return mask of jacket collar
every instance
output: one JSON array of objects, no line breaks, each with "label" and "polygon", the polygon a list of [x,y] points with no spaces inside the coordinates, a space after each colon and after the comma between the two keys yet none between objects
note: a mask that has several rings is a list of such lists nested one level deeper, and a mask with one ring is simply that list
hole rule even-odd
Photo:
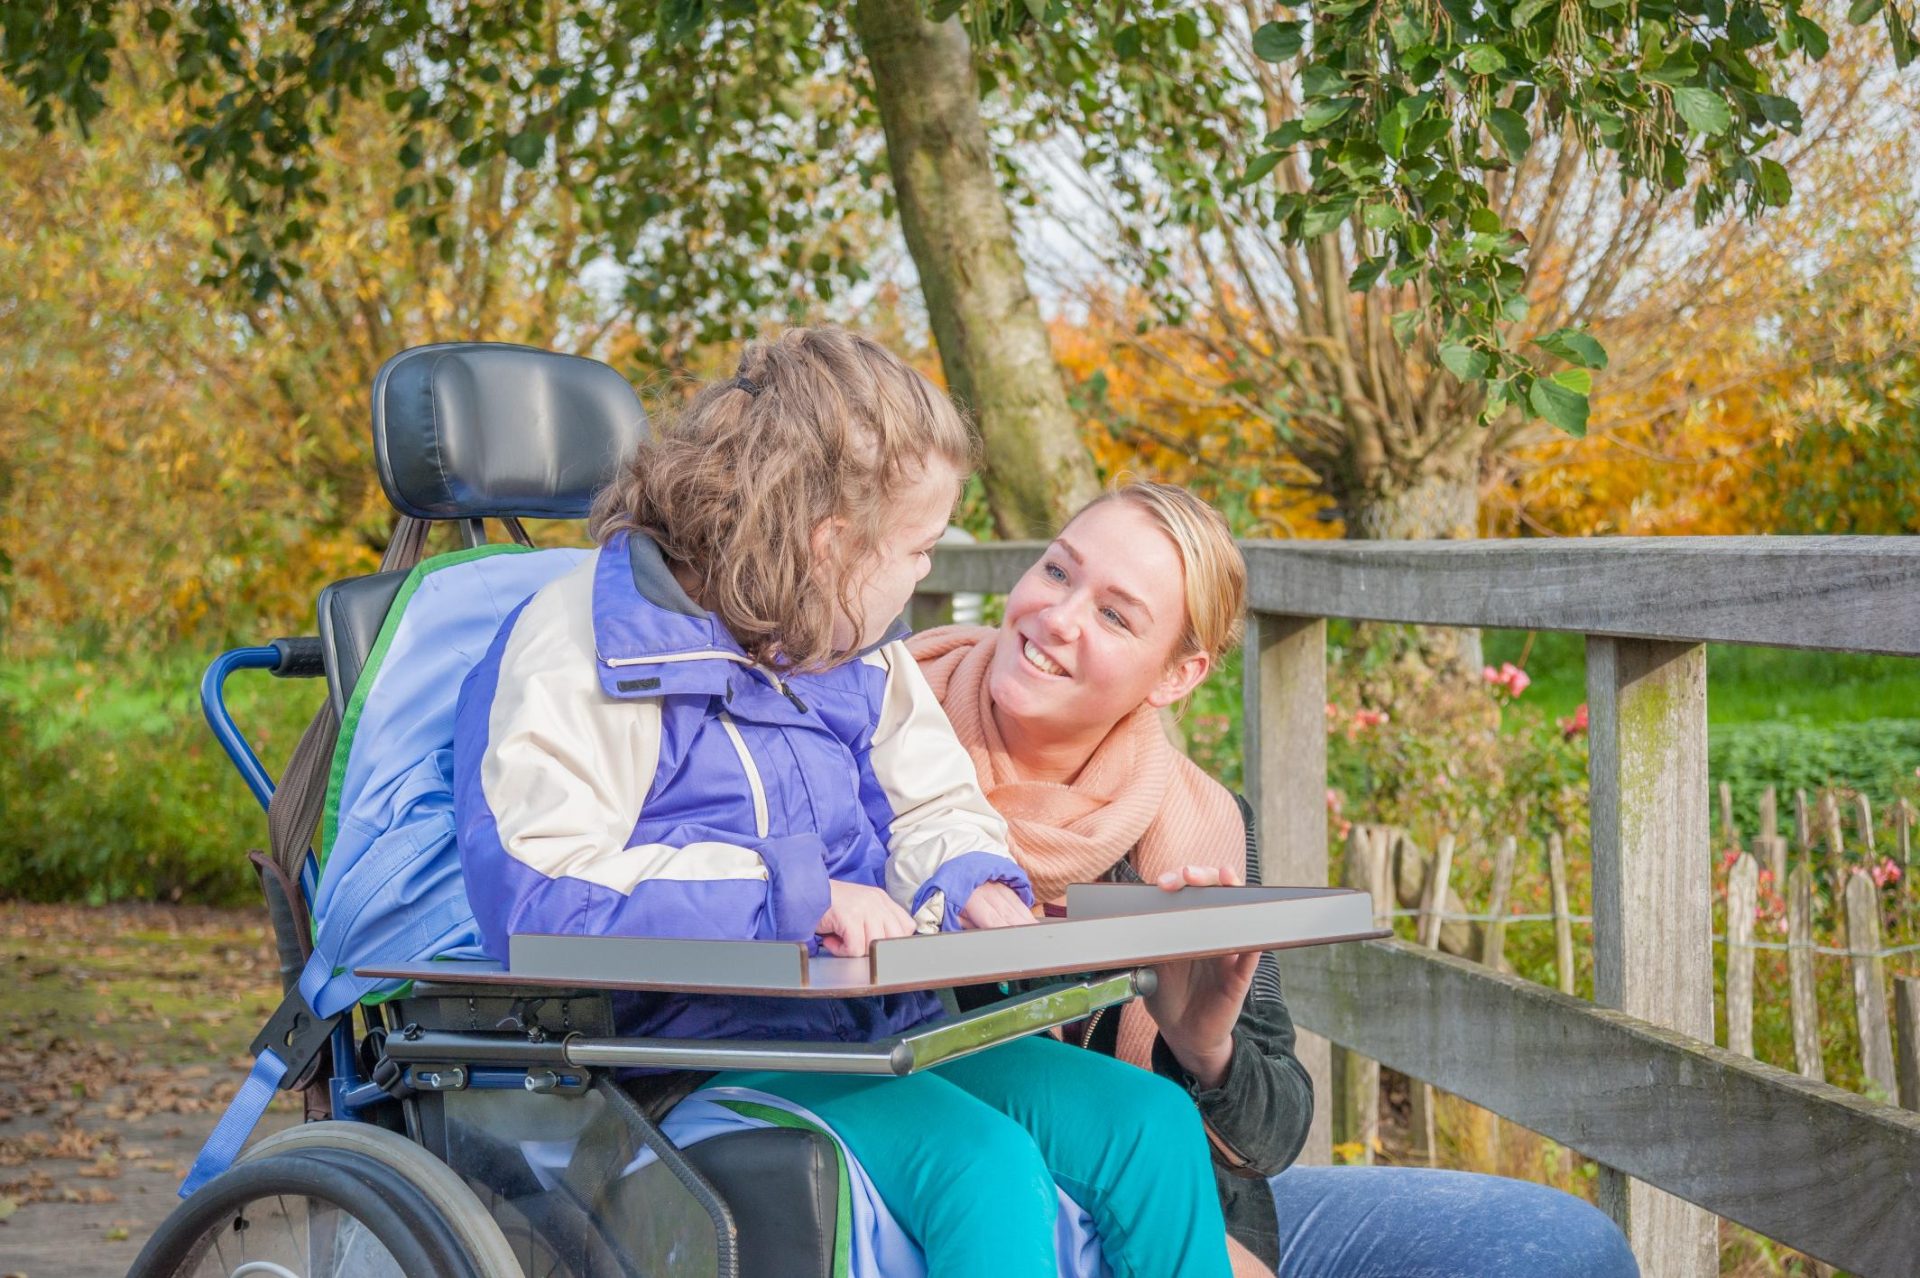
[{"label": "jacket collar", "polygon": [[[755,666],[716,614],[703,610],[678,584],[657,544],[643,533],[622,531],[609,538],[598,554],[593,591],[593,629],[602,687],[610,696],[631,697],[680,693],[724,693],[738,672]],[[904,622],[896,622],[879,640],[850,658],[854,661],[910,633]]]},{"label": "jacket collar", "polygon": [[642,533],[621,532],[608,539],[598,554],[593,587],[592,622],[602,688],[611,696],[632,697],[679,693],[724,693],[736,671],[753,664],[716,615],[700,609],[673,577],[657,545]]}]

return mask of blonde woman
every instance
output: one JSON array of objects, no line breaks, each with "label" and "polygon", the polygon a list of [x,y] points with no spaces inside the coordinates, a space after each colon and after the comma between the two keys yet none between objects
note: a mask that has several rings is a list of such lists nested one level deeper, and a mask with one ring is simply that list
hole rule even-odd
[{"label": "blonde woman", "polygon": [[[1218,512],[1177,486],[1135,482],[1095,500],[1075,516],[1010,592],[1000,627],[940,627],[908,642],[973,761],[988,799],[1009,823],[1012,850],[1042,904],[1056,909],[1069,883],[1107,878],[1166,886],[1240,884],[1252,863],[1240,802],[1170,745],[1158,715],[1193,691],[1240,639],[1246,594],[1245,562]],[[1292,1278],[1624,1278],[1638,1273],[1624,1239],[1607,1219],[1584,1202],[1542,1187],[1488,1176],[1397,1168],[1289,1168],[1305,1140],[1314,1102],[1272,961],[1249,955],[1164,966],[1160,991],[1116,1017],[1096,1018],[1071,1038],[1180,1083],[1194,1100],[1209,1137],[1237,1273],[1260,1273],[1263,1263]]]}]

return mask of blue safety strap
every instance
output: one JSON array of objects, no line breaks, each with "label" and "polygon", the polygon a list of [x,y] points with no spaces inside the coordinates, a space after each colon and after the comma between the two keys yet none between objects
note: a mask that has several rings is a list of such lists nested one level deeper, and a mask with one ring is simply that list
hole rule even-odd
[{"label": "blue safety strap", "polygon": [[262,1051],[238,1092],[204,1144],[178,1191],[180,1197],[184,1199],[231,1166],[266,1110],[289,1067],[271,1048]]}]

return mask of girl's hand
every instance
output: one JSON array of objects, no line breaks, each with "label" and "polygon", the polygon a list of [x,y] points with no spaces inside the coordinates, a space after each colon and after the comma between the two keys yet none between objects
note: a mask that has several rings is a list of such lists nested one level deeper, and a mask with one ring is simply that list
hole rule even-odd
[{"label": "girl's hand", "polygon": [[989,881],[978,887],[965,904],[960,915],[963,927],[974,930],[1033,924],[1035,920],[1029,908],[1021,899],[1017,892],[1003,882]]},{"label": "girl's hand", "polygon": [[[1259,952],[1156,964],[1159,980],[1156,992],[1143,1000],[1163,1039],[1186,1071],[1207,1089],[1222,1083],[1233,1055],[1233,1033],[1258,963]],[[1192,865],[1162,874],[1156,884],[1170,893],[1188,886],[1241,886],[1241,876],[1234,870]]]},{"label": "girl's hand", "polygon": [[816,928],[827,951],[837,957],[864,957],[874,941],[913,935],[916,929],[913,918],[882,888],[829,879],[830,906]]}]

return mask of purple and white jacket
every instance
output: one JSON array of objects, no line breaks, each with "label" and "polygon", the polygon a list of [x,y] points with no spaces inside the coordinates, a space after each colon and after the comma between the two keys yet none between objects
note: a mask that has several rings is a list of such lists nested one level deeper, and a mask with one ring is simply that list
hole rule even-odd
[{"label": "purple and white jacket", "polygon": [[[824,673],[782,679],[748,659],[717,617],[700,609],[677,584],[651,539],[618,533],[580,566],[540,590],[511,614],[461,689],[455,722],[454,811],[466,887],[487,953],[504,962],[511,933],[547,933],[818,942],[813,930],[829,906],[828,879],[883,887],[929,932],[957,928],[959,910],[981,883],[1001,880],[1031,900],[1027,879],[1007,851],[1007,833],[917,665],[896,638]],[[868,1041],[923,1023],[941,1010],[931,993],[834,1001],[641,993],[617,1001],[621,1032],[645,1036]]]}]

